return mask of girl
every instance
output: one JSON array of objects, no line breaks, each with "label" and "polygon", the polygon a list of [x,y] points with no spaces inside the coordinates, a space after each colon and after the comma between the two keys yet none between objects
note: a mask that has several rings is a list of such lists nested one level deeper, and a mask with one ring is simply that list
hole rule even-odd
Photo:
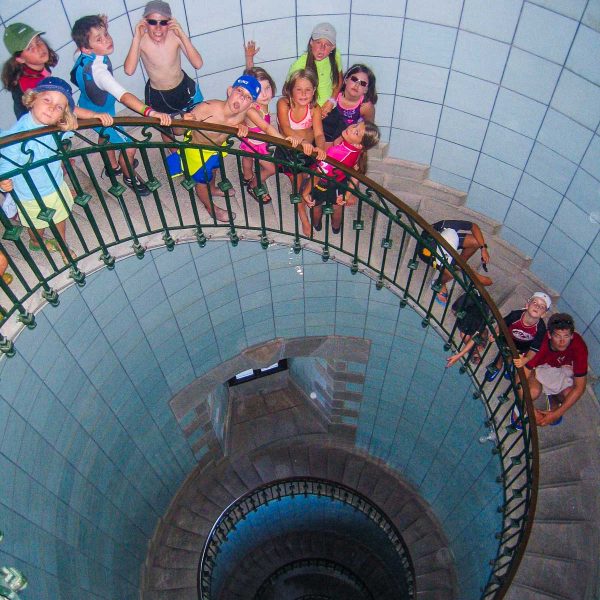
[{"label": "girl", "polygon": [[[335,182],[324,178],[311,177],[312,190],[308,180],[304,182],[303,201],[311,210],[311,220],[315,230],[320,231],[322,227],[322,206],[324,202],[333,205],[332,223],[332,230],[335,235],[340,232],[344,204],[352,205],[356,203],[356,196],[349,192],[344,193],[343,189],[338,189],[338,184],[346,181],[348,177],[345,173],[335,168],[327,162],[321,162],[314,167],[315,172],[335,178]],[[331,146],[327,151],[327,157],[337,160],[349,168],[353,167],[358,171],[364,174],[366,165],[366,151],[379,143],[380,133],[376,125],[369,121],[361,121],[347,127],[341,134],[342,143]],[[309,237],[310,233],[310,227],[302,232]]]},{"label": "girl", "polygon": [[342,142],[339,138],[346,127],[361,120],[374,122],[375,116],[375,105],[377,101],[376,82],[375,76],[370,68],[362,64],[355,64],[347,70],[343,78],[343,83],[341,89],[336,98],[337,105],[323,120],[323,128],[326,141],[337,143]]},{"label": "girl", "polygon": [[323,118],[325,118],[336,105],[336,99],[342,83],[342,70],[340,53],[336,48],[336,29],[329,23],[320,23],[314,27],[305,53],[300,56],[291,66],[288,73],[288,80],[295,71],[302,69],[308,69],[316,73],[317,79],[317,103],[321,108]]},{"label": "girl", "polygon": [[[324,160],[326,156],[324,147],[325,141],[323,133],[320,107],[316,103],[315,95],[317,84],[316,76],[314,72],[307,69],[302,69],[293,73],[284,86],[281,97],[277,103],[277,111],[279,127],[282,134],[286,136],[298,136],[301,140],[304,152],[311,155],[314,150],[313,143],[317,146],[317,160]],[[310,226],[304,205],[298,205],[298,211],[304,232],[310,232]],[[300,190],[303,175],[298,174],[296,178],[296,189]],[[274,155],[282,158],[286,158],[283,152],[278,147]],[[281,167],[285,174],[292,178],[292,173]]]},{"label": "girl", "polygon": [[[279,138],[284,137],[270,124],[269,103],[276,91],[276,84],[269,74],[261,67],[246,68],[245,74],[251,75],[259,81],[261,86],[261,91],[256,101],[247,112],[246,124],[249,132],[264,133]],[[242,157],[243,182],[248,192],[255,200],[260,201],[254,190],[257,184],[253,166],[254,160],[249,157]],[[247,138],[243,138],[240,149],[263,155],[269,154],[268,143]],[[267,161],[259,161],[261,179],[263,183],[276,172],[275,164]],[[285,138],[295,147],[303,141],[298,136],[289,136]],[[271,202],[271,196],[267,193],[261,198],[265,204]],[[308,150],[312,153],[312,144]]]},{"label": "girl", "polygon": [[[33,183],[32,188],[21,174],[11,179],[0,180],[0,190],[6,192],[15,191],[20,202],[19,215],[21,222],[27,225],[30,239],[29,246],[30,251],[42,251],[39,240],[43,240],[48,251],[60,253],[66,265],[69,260],[55,239],[44,239],[44,232],[49,223],[38,218],[41,208],[35,196],[40,196],[45,207],[55,211],[52,218],[58,232],[72,258],[76,257],[66,244],[65,232],[67,219],[73,204],[72,195],[64,179],[60,160],[46,165],[52,177],[48,175],[44,166],[28,171]],[[57,126],[63,131],[72,130],[77,127],[77,120],[73,112],[74,102],[69,84],[63,80],[55,77],[49,77],[41,80],[33,90],[29,90],[24,96],[23,101],[29,112],[19,119],[15,125],[3,132],[2,137],[47,126]],[[0,159],[0,174],[14,169],[14,164],[26,165],[30,160],[34,161],[55,156],[57,148],[56,140],[50,134],[26,142],[24,152],[20,142],[3,148],[2,153],[4,158]]]},{"label": "girl", "polygon": [[15,114],[18,119],[28,112],[22,101],[23,94],[28,90],[34,87],[40,81],[51,74],[51,70],[58,62],[58,55],[48,45],[41,36],[42,32],[37,31],[24,23],[13,23],[6,28],[4,36],[4,43],[11,56],[4,64],[1,77],[4,87],[12,94]]}]

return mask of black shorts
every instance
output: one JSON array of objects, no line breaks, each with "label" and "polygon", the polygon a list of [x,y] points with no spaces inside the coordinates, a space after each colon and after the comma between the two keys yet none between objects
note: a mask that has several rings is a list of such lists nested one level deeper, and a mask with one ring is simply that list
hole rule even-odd
[{"label": "black shorts", "polygon": [[338,186],[333,182],[316,179],[311,191],[311,197],[317,207],[323,204],[335,205],[339,195],[343,195],[344,191],[338,188]]},{"label": "black shorts", "polygon": [[[292,162],[296,161],[308,168],[312,165],[316,164],[316,160],[312,157],[309,157],[303,154],[296,156],[292,150],[280,146],[276,146],[273,156],[277,159]],[[290,177],[293,175],[293,174],[289,166],[277,162],[276,164],[278,171]]]},{"label": "black shorts", "polygon": [[145,103],[156,111],[171,114],[179,112],[188,112],[195,105],[202,101],[202,96],[195,81],[183,71],[183,79],[177,87],[169,90],[156,90],[150,86],[150,81],[146,82],[145,93]]}]

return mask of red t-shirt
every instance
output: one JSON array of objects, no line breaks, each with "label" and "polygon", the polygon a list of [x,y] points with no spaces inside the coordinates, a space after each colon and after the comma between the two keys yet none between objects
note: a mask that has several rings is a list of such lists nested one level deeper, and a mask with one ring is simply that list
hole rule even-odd
[{"label": "red t-shirt", "polygon": [[20,89],[24,93],[28,90],[34,88],[42,79],[51,75],[50,71],[45,68],[39,71],[32,69],[26,65],[23,65],[22,73],[18,81]]},{"label": "red t-shirt", "polygon": [[574,377],[581,377],[586,376],[588,371],[588,349],[582,337],[576,331],[569,345],[563,352],[554,350],[550,346],[550,338],[546,336],[539,351],[526,365],[529,369],[542,365],[548,365],[552,367],[559,368],[566,365],[572,366]]}]

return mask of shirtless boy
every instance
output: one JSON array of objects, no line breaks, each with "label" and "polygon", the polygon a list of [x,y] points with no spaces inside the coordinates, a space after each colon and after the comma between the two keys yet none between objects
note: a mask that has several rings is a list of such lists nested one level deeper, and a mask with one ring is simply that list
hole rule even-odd
[{"label": "shirtless boy", "polygon": [[[227,90],[227,100],[209,100],[203,102],[184,115],[184,119],[237,127],[238,136],[242,138],[248,136],[248,128],[245,122],[247,112],[260,93],[261,85],[257,79],[249,75],[242,75]],[[187,148],[183,150],[189,174],[196,183],[195,190],[198,197],[210,215],[215,217],[218,222],[229,222],[229,217],[227,211],[211,204],[211,196],[224,196],[223,192],[216,187],[214,179],[214,172],[219,166],[219,152],[212,149]],[[192,143],[205,144],[210,140],[216,145],[223,145],[228,134],[224,133],[191,130],[189,135]],[[171,176],[176,176],[184,174],[180,151],[168,157],[167,162]],[[232,220],[237,216],[232,211]]]},{"label": "shirtless boy", "polygon": [[[157,111],[169,114],[188,111],[203,100],[202,94],[196,82],[181,69],[181,53],[183,53],[195,69],[200,69],[203,64],[203,59],[181,27],[177,20],[173,18],[169,4],[160,0],[153,0],[146,4],[142,19],[136,26],[133,40],[124,64],[125,74],[134,75],[140,58],[149,76],[145,89],[145,103]],[[163,135],[163,140],[168,141],[168,137]]]}]

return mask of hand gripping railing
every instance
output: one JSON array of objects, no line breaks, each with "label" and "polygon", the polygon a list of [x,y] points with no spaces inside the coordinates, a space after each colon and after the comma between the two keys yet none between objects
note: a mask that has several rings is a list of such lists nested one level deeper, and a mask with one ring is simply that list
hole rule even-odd
[{"label": "hand gripping railing", "polygon": [[[219,552],[229,533],[235,530],[237,525],[260,507],[285,498],[316,496],[326,498],[349,505],[356,511],[363,513],[371,523],[383,531],[397,554],[400,561],[402,572],[399,577],[404,588],[401,597],[410,600],[416,598],[415,587],[415,572],[408,550],[399,532],[386,515],[365,496],[341,484],[317,478],[304,477],[300,478],[277,480],[259,487],[244,495],[230,504],[221,514],[214,524],[206,539],[199,564],[197,582],[200,600],[208,600],[212,598],[212,575]],[[297,566],[299,560],[277,570],[261,587],[255,596],[255,600],[261,598],[261,593],[269,582],[275,580],[282,571]],[[352,580],[365,594],[370,595],[364,583],[353,574]]]},{"label": "hand gripping railing", "polygon": [[[445,350],[462,348],[451,307],[452,299],[463,292],[476,303],[492,334],[480,364],[498,354],[511,380],[507,383],[499,376],[492,385],[484,381],[484,369],[470,363],[475,347],[466,355],[460,371],[469,373],[475,388],[474,398],[484,403],[501,473],[505,499],[499,509],[504,524],[498,533],[498,552],[491,560],[490,576],[480,598],[503,598],[522,558],[532,525],[538,482],[537,438],[530,395],[521,370],[516,374],[509,368],[510,357],[518,354],[494,302],[479,284],[470,266],[411,208],[373,181],[334,162],[350,178],[337,186],[349,191],[355,206],[346,205],[339,235],[329,231],[333,207],[325,204],[323,229],[302,234],[298,210],[303,210],[300,175],[313,173],[305,157],[281,140],[259,135],[255,138],[282,147],[284,158],[278,162],[294,175],[289,179],[277,171],[269,183],[275,199],[269,206],[252,198],[242,184],[242,158],[251,157],[256,184],[252,192],[262,201],[268,192],[257,157],[239,149],[232,128],[186,121],[184,125],[195,132],[197,143],[161,142],[155,119],[117,118],[114,125],[122,131],[126,141],[118,144],[97,144],[91,121],[84,121],[69,141],[55,129],[45,128],[57,149],[47,158],[37,160],[29,149],[40,130],[0,139],[0,156],[5,156],[8,147],[17,144],[28,161],[14,161],[0,173],[0,180],[22,175],[29,200],[39,206],[38,218],[48,224],[48,234],[57,241],[48,245],[34,230],[32,242],[39,252],[31,252],[23,226],[32,225],[27,216],[17,225],[0,210],[3,229],[0,250],[7,258],[14,280],[10,286],[0,278],[0,352],[9,357],[14,354],[14,337],[21,327],[35,328],[35,312],[44,300],[55,306],[60,301],[57,289],[67,284],[69,278],[83,287],[87,273],[101,266],[112,269],[116,258],[132,252],[142,260],[147,247],[163,245],[171,251],[177,242],[196,241],[202,248],[210,237],[226,237],[236,246],[241,237],[258,240],[265,250],[272,242],[289,243],[298,254],[303,246],[319,248],[324,262],[332,256],[348,264],[352,274],[360,270],[375,280],[377,289],[386,287],[398,295],[401,308],[410,304],[422,317],[422,327],[433,326],[445,342]],[[172,150],[186,147],[211,151],[216,157],[218,186],[209,194],[206,206],[198,201],[187,155],[183,154],[183,177],[174,180],[167,175],[167,158]],[[50,168],[58,161],[75,200],[68,217],[67,242],[61,239],[51,211],[36,189],[35,178],[41,174],[59,190]],[[120,150],[135,146],[140,156],[138,171],[147,182],[149,196],[143,197],[138,186],[128,190],[110,168],[109,150]],[[452,275],[447,306],[441,308],[434,303],[434,293],[441,288],[441,273],[418,260],[417,242],[425,246]],[[522,431],[511,425],[510,414],[515,404],[521,416]],[[214,146],[209,135],[227,135],[224,146]],[[25,199],[14,190],[10,195],[20,208]],[[215,206],[220,206],[222,221],[216,221]],[[273,157],[260,155],[260,161],[275,162]],[[440,245],[453,257],[449,262]],[[60,191],[60,202],[68,202]],[[125,154],[128,169],[132,162]],[[198,159],[204,165],[204,153]]]}]

